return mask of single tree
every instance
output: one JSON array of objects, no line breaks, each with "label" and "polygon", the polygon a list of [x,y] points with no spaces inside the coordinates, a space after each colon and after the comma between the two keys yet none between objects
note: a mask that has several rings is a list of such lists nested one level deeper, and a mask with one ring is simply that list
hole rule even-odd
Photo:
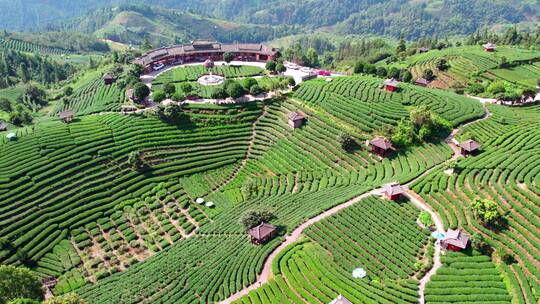
[{"label": "single tree", "polygon": [[165,92],[161,90],[157,90],[159,91],[155,91],[152,95],[152,98],[153,102],[158,103],[159,103],[167,98],[167,96]]},{"label": "single tree", "polygon": [[430,69],[425,69],[423,72],[422,77],[427,80],[430,81],[434,80],[435,76],[432,70]]},{"label": "single tree", "polygon": [[314,68],[318,67],[320,65],[319,60],[319,56],[317,52],[314,48],[309,48],[306,53],[307,65]]},{"label": "single tree", "polygon": [[262,223],[263,222],[267,223],[274,219],[275,218],[274,214],[270,211],[265,209],[261,210],[252,210],[248,211],[243,215],[241,219],[241,222],[247,230],[258,225]]},{"label": "single tree", "polygon": [[255,96],[259,95],[264,92],[262,88],[257,84],[252,86],[251,87],[249,91],[251,95]]},{"label": "single tree", "polygon": [[71,96],[73,93],[74,92],[72,87],[71,86],[68,86],[64,87],[64,96]]},{"label": "single tree", "polygon": [[145,36],[144,41],[141,47],[141,50],[145,51],[149,51],[149,50],[153,49],[153,46],[151,45],[149,40],[147,36],[146,38]]},{"label": "single tree", "polygon": [[500,219],[502,215],[499,211],[496,203],[490,200],[486,199],[476,198],[472,203],[471,207],[475,215],[482,223],[486,225],[490,225],[496,223]]},{"label": "single tree", "polygon": [[192,85],[191,84],[187,82],[183,82],[182,84],[181,82],[180,88],[185,95],[187,96],[191,96],[193,93],[194,89]]},{"label": "single tree", "polygon": [[225,53],[224,53],[223,57],[224,61],[228,64],[234,60],[234,55],[232,53],[228,52],[227,52]]},{"label": "single tree", "polygon": [[348,151],[352,148],[355,143],[355,141],[353,137],[347,133],[343,132],[339,134],[337,139],[338,143],[340,143],[342,149],[346,151]]},{"label": "single tree", "polygon": [[25,298],[35,300],[43,300],[43,292],[41,283],[38,277],[26,268],[16,267],[9,265],[0,265],[0,303],[7,303],[12,300],[19,298]]},{"label": "single tree", "polygon": [[142,157],[142,154],[138,151],[133,151],[129,153],[127,162],[128,164],[134,171],[142,169],[145,166],[144,161]]},{"label": "single tree", "polygon": [[271,73],[275,73],[276,71],[276,67],[277,63],[274,61],[268,61],[265,66],[266,70],[270,71]]},{"label": "single tree", "polygon": [[245,92],[243,88],[239,83],[235,82],[231,83],[226,87],[226,89],[227,95],[233,98],[237,98],[243,96]]},{"label": "single tree", "polygon": [[444,71],[448,69],[448,65],[446,59],[442,58],[441,58],[437,60],[436,64],[436,68],[441,71]]},{"label": "single tree", "polygon": [[283,73],[287,71],[287,69],[284,65],[283,63],[278,63],[276,66],[276,71],[280,73]]},{"label": "single tree", "polygon": [[164,85],[163,90],[167,95],[169,97],[173,96],[176,91],[176,86],[172,83],[168,83]]},{"label": "single tree", "polygon": [[5,111],[3,112],[8,112],[8,113],[12,111],[13,109],[10,101],[6,98],[0,98],[0,110]]},{"label": "single tree", "polygon": [[364,70],[366,63],[362,61],[357,61],[354,66],[354,70],[353,70],[355,74],[359,74],[364,72]]},{"label": "single tree", "polygon": [[150,89],[145,84],[138,82],[134,87],[134,95],[137,101],[143,101],[148,97],[150,93]]}]

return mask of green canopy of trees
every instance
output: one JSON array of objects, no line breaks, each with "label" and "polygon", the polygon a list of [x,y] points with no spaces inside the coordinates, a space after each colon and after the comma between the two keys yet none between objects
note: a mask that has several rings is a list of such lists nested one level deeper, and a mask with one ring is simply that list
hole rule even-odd
[{"label": "green canopy of trees", "polygon": [[264,209],[260,210],[252,210],[248,211],[243,215],[241,219],[241,222],[247,230],[258,225],[262,223],[262,222],[266,222],[267,223],[274,219],[275,219],[275,215],[269,210]]},{"label": "green canopy of trees", "polygon": [[485,225],[491,225],[496,223],[503,215],[499,212],[497,204],[493,201],[486,199],[476,198],[472,203],[471,207],[476,217]]},{"label": "green canopy of trees", "polygon": [[16,267],[9,265],[0,265],[0,304],[5,304],[12,300],[20,298],[25,298],[35,300],[43,300],[43,294],[42,285],[38,277],[32,273],[28,268]]}]

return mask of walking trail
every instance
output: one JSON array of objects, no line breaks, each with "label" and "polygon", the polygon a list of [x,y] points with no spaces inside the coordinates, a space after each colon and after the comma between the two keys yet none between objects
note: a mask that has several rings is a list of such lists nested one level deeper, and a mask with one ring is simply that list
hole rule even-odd
[{"label": "walking trail", "polygon": [[[286,236],[285,241],[278,246],[267,258],[265,261],[262,272],[255,283],[239,291],[223,301],[219,304],[228,304],[233,302],[269,281],[271,276],[272,264],[277,255],[283,251],[286,247],[299,239],[305,229],[311,225],[344,209],[372,195],[380,195],[383,189],[379,188],[363,194],[344,203],[336,206],[303,223],[294,230],[290,235]],[[432,277],[442,265],[440,256],[442,251],[438,240],[435,244],[435,248],[433,260],[433,266],[427,274],[420,280],[419,291],[419,304],[425,304],[425,287]],[[418,195],[409,189],[405,194],[416,207],[429,213],[434,221],[437,232],[444,233],[444,225],[439,215]],[[445,141],[448,143],[454,152],[452,160],[456,159],[459,155],[459,150],[454,143],[454,136],[458,133],[460,129],[474,123],[481,121],[490,117],[491,113],[484,107],[484,113],[483,117],[462,125],[458,128],[454,129]],[[420,179],[439,167],[440,166],[434,166],[405,185],[410,186]]]}]

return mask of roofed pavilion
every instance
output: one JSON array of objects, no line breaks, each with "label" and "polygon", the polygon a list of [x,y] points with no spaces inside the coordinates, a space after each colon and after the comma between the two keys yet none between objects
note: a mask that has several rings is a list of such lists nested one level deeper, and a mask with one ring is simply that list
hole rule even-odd
[{"label": "roofed pavilion", "polygon": [[471,139],[469,139],[459,144],[461,153],[464,156],[471,155],[475,153],[479,150],[480,146],[480,144],[475,141]]},{"label": "roofed pavilion", "polygon": [[383,137],[377,137],[372,140],[368,142],[371,147],[372,152],[382,157],[386,155],[389,150],[395,150],[390,141]]},{"label": "roofed pavilion", "polygon": [[249,234],[251,238],[251,242],[255,244],[262,244],[268,241],[276,236],[277,232],[277,231],[276,227],[270,224],[264,222],[248,230],[248,234]]},{"label": "roofed pavilion", "polygon": [[67,111],[60,112],[58,115],[60,119],[61,120],[66,123],[68,123],[72,121],[74,117],[74,112],[70,110],[65,110]]}]

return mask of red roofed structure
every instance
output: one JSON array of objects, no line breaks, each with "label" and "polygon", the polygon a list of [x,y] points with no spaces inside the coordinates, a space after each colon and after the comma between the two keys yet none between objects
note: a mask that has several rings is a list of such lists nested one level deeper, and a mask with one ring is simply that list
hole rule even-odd
[{"label": "red roofed structure", "polygon": [[415,82],[415,84],[423,87],[427,87],[427,86],[429,83],[429,81],[424,78],[418,78]]},{"label": "red roofed structure", "polygon": [[475,153],[480,148],[480,144],[473,140],[469,139],[459,144],[461,150],[461,154],[464,156],[471,155]]},{"label": "red roofed structure", "polygon": [[441,240],[441,244],[442,248],[449,250],[456,251],[458,251],[466,249],[469,243],[469,235],[459,230],[455,230],[449,229],[446,234],[444,239]]},{"label": "red roofed structure", "polygon": [[483,45],[484,51],[489,52],[494,52],[496,48],[496,45],[491,43],[492,42],[489,42]]},{"label": "red roofed structure", "polygon": [[368,142],[371,147],[372,152],[382,157],[383,157],[387,154],[388,150],[395,150],[390,141],[385,138],[381,137],[378,137]]},{"label": "red roofed structure", "polygon": [[384,81],[384,87],[386,91],[391,92],[396,92],[399,87],[399,81],[393,78],[392,79],[388,79]]},{"label": "red roofed structure", "polygon": [[383,188],[383,192],[387,198],[394,201],[400,199],[405,192],[406,192],[406,188],[398,183],[392,183],[385,185]]},{"label": "red roofed structure", "polygon": [[328,304],[353,304],[352,302],[342,295],[340,293],[340,295]]},{"label": "red roofed structure", "polygon": [[266,242],[275,237],[277,231],[276,227],[270,224],[264,222],[259,225],[249,229],[248,234],[249,234],[251,238],[251,242],[255,244],[262,244]]}]

